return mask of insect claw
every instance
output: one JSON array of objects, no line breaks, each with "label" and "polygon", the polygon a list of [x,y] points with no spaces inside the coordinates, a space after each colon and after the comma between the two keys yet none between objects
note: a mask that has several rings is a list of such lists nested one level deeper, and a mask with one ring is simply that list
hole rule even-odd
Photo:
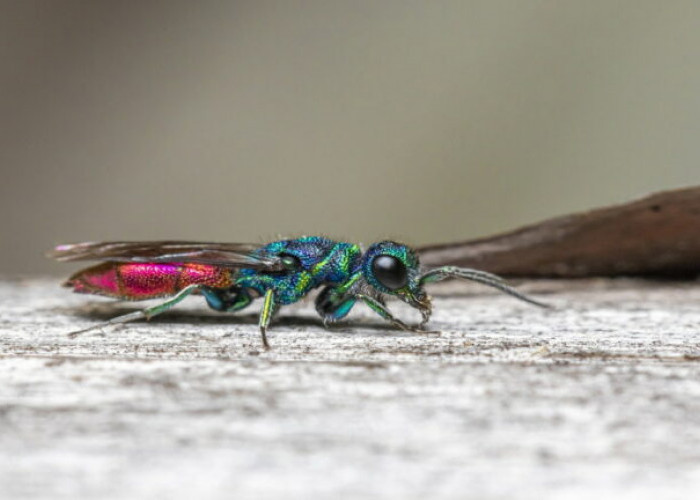
[{"label": "insect claw", "polygon": [[432,313],[432,309],[428,308],[424,309],[420,310],[422,316],[422,320],[419,326],[420,329],[424,329],[428,323],[430,319]]},{"label": "insect claw", "polygon": [[71,332],[67,334],[67,337],[72,339],[78,337],[78,336],[91,331],[94,330],[101,328],[105,325],[101,324],[100,324],[91,327],[76,331]]},{"label": "insect claw", "polygon": [[411,333],[420,335],[439,336],[441,335],[441,332],[436,330],[430,330],[424,329],[422,325],[420,326],[407,329],[403,330]]},{"label": "insect claw", "polygon": [[441,333],[443,332],[436,330],[421,330],[416,332],[417,333],[433,336],[441,336]]},{"label": "insect claw", "polygon": [[418,327],[413,330],[415,333],[429,335],[441,336],[441,331],[437,330],[429,330],[425,328],[427,322],[422,322]]},{"label": "insect claw", "polygon": [[266,329],[262,326],[260,329],[263,347],[267,352],[271,349],[270,345],[269,345],[266,333]]}]

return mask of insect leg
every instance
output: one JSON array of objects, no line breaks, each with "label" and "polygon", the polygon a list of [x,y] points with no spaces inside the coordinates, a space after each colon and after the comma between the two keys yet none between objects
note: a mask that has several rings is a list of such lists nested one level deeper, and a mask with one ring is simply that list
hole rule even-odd
[{"label": "insect leg", "polygon": [[216,311],[225,312],[233,312],[238,311],[248,306],[253,300],[248,291],[244,288],[233,287],[235,288],[224,289],[202,288],[201,292],[204,296],[209,306]]},{"label": "insect leg", "polygon": [[184,288],[175,295],[166,301],[155,306],[131,313],[116,317],[112,319],[94,326],[81,330],[69,333],[68,336],[74,338],[83,333],[94,330],[114,325],[126,323],[143,319],[149,319],[169,309],[181,301],[186,297],[202,286],[195,284]]},{"label": "insect leg", "polygon": [[263,307],[260,315],[259,324],[263,345],[265,349],[269,349],[270,347],[267,339],[266,332],[272,318],[278,307],[273,289],[268,289],[265,294],[264,299]]},{"label": "insect leg", "polygon": [[496,275],[482,271],[466,268],[461,268],[453,266],[446,266],[431,270],[423,274],[420,279],[421,285],[451,278],[458,278],[473,281],[490,286],[499,290],[518,299],[543,308],[550,308],[550,305],[540,302],[521,293],[511,287],[500,277]]},{"label": "insect leg", "polygon": [[383,305],[376,299],[364,294],[357,294],[353,297],[358,300],[361,300],[380,316],[390,322],[395,326],[403,330],[416,333],[428,334],[433,333],[440,333],[423,330],[418,327],[414,327],[405,323],[397,318]]},{"label": "insect leg", "polygon": [[323,289],[317,297],[315,302],[316,310],[322,318],[325,326],[328,326],[329,323],[333,323],[345,317],[353,307],[357,300],[354,295],[341,292],[338,288],[329,286]]}]

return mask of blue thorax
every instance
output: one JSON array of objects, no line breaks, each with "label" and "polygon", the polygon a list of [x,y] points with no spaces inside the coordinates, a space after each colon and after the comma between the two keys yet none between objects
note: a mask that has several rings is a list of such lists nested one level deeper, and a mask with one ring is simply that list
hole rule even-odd
[{"label": "blue thorax", "polygon": [[344,283],[354,274],[361,270],[362,262],[362,254],[358,245],[344,242],[339,242],[326,238],[314,236],[272,242],[258,249],[253,255],[264,257],[291,256],[298,266],[281,272],[262,272],[252,269],[240,269],[235,281],[237,286],[254,289],[262,295],[269,289],[275,289],[280,304],[289,304],[298,301],[313,289],[323,285],[338,285]]}]

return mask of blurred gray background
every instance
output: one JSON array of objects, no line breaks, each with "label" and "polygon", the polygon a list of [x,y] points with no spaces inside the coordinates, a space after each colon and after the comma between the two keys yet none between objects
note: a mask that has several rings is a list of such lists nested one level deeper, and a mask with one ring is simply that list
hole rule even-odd
[{"label": "blurred gray background", "polygon": [[42,252],[55,243],[80,240],[177,238],[261,242],[283,235],[322,234],[363,242],[389,237],[417,244],[481,236],[570,211],[626,200],[657,190],[700,183],[700,1],[300,1],[17,1],[0,1],[0,274],[66,272],[66,267],[43,260]]}]

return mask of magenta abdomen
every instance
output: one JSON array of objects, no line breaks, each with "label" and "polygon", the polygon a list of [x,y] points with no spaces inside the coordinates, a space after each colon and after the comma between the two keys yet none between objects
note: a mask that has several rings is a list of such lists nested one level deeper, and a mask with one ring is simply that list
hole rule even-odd
[{"label": "magenta abdomen", "polygon": [[216,288],[226,288],[232,285],[231,271],[227,269],[209,265],[178,263],[127,263],[108,262],[79,271],[72,276],[64,285],[73,288],[74,292],[103,295],[128,300],[142,300],[173,295],[187,286],[194,284],[198,284]]}]

